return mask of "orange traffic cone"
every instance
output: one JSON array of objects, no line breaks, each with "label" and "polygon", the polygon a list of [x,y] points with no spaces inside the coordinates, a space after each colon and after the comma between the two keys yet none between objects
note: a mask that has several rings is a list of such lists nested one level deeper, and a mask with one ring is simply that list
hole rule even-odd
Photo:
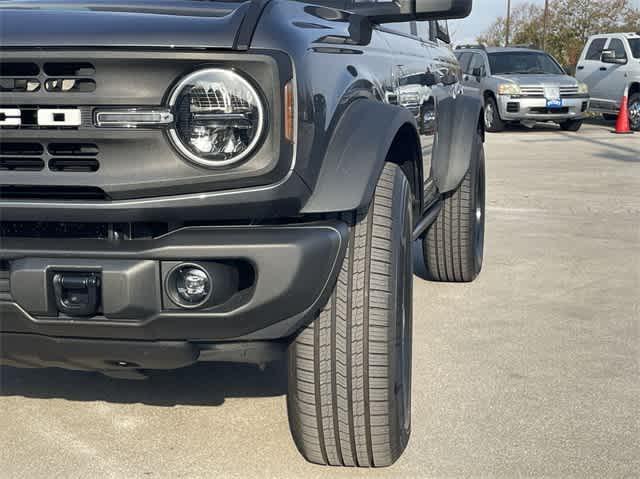
[{"label": "orange traffic cone", "polygon": [[629,113],[628,100],[628,86],[625,90],[623,98],[621,104],[620,112],[617,119],[615,130],[613,133],[618,134],[634,134],[630,127]]}]

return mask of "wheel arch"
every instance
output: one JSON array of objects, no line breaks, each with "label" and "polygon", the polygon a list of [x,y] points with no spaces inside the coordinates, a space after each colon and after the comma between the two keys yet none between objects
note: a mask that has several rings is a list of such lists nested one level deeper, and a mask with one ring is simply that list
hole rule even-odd
[{"label": "wheel arch", "polygon": [[630,86],[629,87],[629,96],[630,98],[633,94],[640,93],[640,82],[636,81],[637,82],[632,82]]},{"label": "wheel arch", "polygon": [[314,214],[353,211],[367,206],[372,198],[378,180],[386,162],[392,162],[398,164],[406,175],[412,187],[417,205],[421,207],[423,174],[419,135],[415,117],[407,110],[401,107],[369,99],[361,99],[353,102],[346,109],[337,123],[331,136],[315,183],[311,186],[312,194],[300,212],[304,214]]}]

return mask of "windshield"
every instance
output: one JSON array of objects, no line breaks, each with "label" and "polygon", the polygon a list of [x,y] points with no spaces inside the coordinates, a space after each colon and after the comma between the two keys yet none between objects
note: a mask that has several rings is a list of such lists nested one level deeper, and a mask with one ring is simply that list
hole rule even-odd
[{"label": "windshield", "polygon": [[505,74],[546,74],[563,75],[564,72],[554,59],[545,53],[524,51],[522,52],[508,52],[492,53],[488,55],[492,74],[496,75]]},{"label": "windshield", "polygon": [[637,39],[629,39],[629,43],[631,48],[632,54],[635,58],[640,58],[640,38],[635,38]]}]

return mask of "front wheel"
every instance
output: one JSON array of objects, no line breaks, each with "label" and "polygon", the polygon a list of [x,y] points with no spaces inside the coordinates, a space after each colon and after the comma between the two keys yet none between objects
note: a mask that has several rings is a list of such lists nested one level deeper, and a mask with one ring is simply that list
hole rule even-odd
[{"label": "front wheel", "polygon": [[412,288],[413,273],[412,250],[412,197],[408,181],[399,166],[387,164],[378,182],[372,203],[366,210],[347,215],[345,219],[351,224],[347,253],[336,285],[329,302],[316,319],[295,340],[289,348],[289,389],[287,399],[290,426],[295,443],[304,457],[311,462],[323,465],[373,467],[389,466],[399,458],[407,446],[411,429]]},{"label": "front wheel", "polygon": [[477,146],[468,171],[458,189],[445,195],[442,201],[442,209],[422,240],[423,256],[427,274],[425,279],[441,282],[464,283],[474,281],[482,270],[484,253],[485,211],[485,157],[481,138],[477,137]]},{"label": "front wheel", "polygon": [[634,93],[629,100],[629,112],[630,128],[634,131],[640,131],[640,93]]},{"label": "front wheel", "polygon": [[501,119],[498,104],[493,96],[489,96],[486,101],[484,115],[485,129],[489,132],[503,132],[506,126],[505,122]]},{"label": "front wheel", "polygon": [[583,120],[567,120],[559,124],[561,128],[563,131],[576,132],[580,130],[583,124]]}]

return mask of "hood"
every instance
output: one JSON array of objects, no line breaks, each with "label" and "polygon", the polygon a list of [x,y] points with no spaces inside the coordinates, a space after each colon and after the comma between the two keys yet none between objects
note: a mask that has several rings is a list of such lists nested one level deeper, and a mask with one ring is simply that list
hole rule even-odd
[{"label": "hood", "polygon": [[3,48],[18,47],[158,47],[218,48],[229,49],[234,47],[236,37],[252,1],[227,2],[179,0],[84,1],[72,0],[46,1],[38,0],[0,1],[0,44]]},{"label": "hood", "polygon": [[576,79],[567,75],[535,74],[520,74],[506,75],[502,74],[494,77],[507,82],[512,82],[524,86],[560,87],[567,87],[576,86],[578,83]]}]

